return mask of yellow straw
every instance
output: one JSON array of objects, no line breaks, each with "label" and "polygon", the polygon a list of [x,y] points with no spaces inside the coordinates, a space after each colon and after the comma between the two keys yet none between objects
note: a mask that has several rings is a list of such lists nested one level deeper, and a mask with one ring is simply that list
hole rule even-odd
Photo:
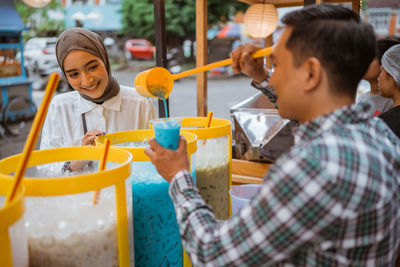
[{"label": "yellow straw", "polygon": [[[213,114],[213,112],[208,112],[207,119],[206,123],[205,128],[209,128],[210,126]],[[203,145],[207,144],[206,143],[206,139],[203,140]]]},{"label": "yellow straw", "polygon": [[[187,71],[172,75],[174,81],[175,80],[185,77],[212,69],[232,64],[232,58],[231,58],[229,59],[228,59],[216,62],[200,67],[192,69]],[[270,54],[272,50],[272,46],[267,48],[261,49],[255,52],[251,55],[251,57],[256,58],[266,56]]]},{"label": "yellow straw", "polygon": [[52,73],[48,82],[45,90],[45,94],[40,107],[35,117],[24,147],[20,164],[16,172],[13,185],[7,197],[6,201],[6,205],[11,202],[15,195],[20,185],[27,166],[30,155],[33,149],[42,126],[50,103],[52,97],[58,85],[60,75],[56,73]]},{"label": "yellow straw", "polygon": [[[102,157],[100,162],[98,171],[104,171],[106,167],[107,158],[110,146],[110,140],[106,138],[104,144],[104,149]],[[99,201],[100,197],[100,193],[101,191],[100,189],[94,192],[92,201],[94,205],[97,205]]]}]

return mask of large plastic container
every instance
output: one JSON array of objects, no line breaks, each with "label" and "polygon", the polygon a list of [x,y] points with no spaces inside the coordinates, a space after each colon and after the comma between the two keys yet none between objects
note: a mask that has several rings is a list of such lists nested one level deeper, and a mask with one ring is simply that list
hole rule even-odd
[{"label": "large plastic container", "polygon": [[258,192],[262,185],[258,184],[246,184],[244,185],[232,185],[230,190],[229,191],[231,198],[232,215],[237,214],[243,206],[245,206],[257,192]]},{"label": "large plastic container", "polygon": [[212,118],[209,128],[205,128],[208,122],[208,117],[183,117],[181,123],[181,129],[193,133],[198,137],[197,144],[197,151],[195,155],[196,167],[196,184],[205,202],[211,206],[218,220],[224,220],[230,217],[230,207],[229,190],[231,183],[232,149],[231,121],[219,118]]},{"label": "large plastic container", "polygon": [[[133,155],[121,149],[110,148],[107,159],[107,169],[98,173],[95,167],[93,173],[80,174],[75,176],[57,177],[45,177],[47,166],[70,160],[92,160],[94,164],[101,159],[104,149],[97,147],[85,147],[71,147],[37,151],[33,151],[29,160],[27,173],[24,178],[26,207],[25,222],[28,237],[30,266],[130,266],[134,266],[133,243],[129,244],[129,240],[133,240],[132,222],[131,190],[126,190],[126,180],[130,175],[130,163]],[[21,158],[21,154],[0,160],[0,173],[11,174],[15,171]],[[101,189],[101,195],[98,205],[92,203],[94,191]],[[14,177],[2,175],[0,179],[0,183],[10,180]],[[34,173],[43,175],[39,177],[27,177]],[[40,165],[40,170],[35,170]]]},{"label": "large plastic container", "polygon": [[[219,118],[212,118],[210,125],[207,129],[208,117],[182,117],[184,118],[177,118],[181,120],[181,130],[193,133],[197,136],[197,151],[195,154],[195,167],[196,171],[194,174],[196,181],[196,185],[205,202],[211,206],[218,220],[226,220],[231,214],[230,206],[229,189],[232,182],[232,144],[231,121]],[[191,266],[190,261],[186,254],[184,257],[184,266]]]},{"label": "large plastic container", "polygon": [[[144,147],[148,146],[147,141],[154,136],[154,130],[136,130],[134,131],[118,132],[99,137],[96,141],[98,145],[103,145],[105,138],[109,139],[112,146],[118,146],[132,153],[133,157],[132,166],[132,176],[131,176],[133,200],[135,251],[135,265],[147,267],[150,266],[183,266],[182,248],[179,230],[176,220],[176,216],[173,204],[168,192],[169,184],[158,173],[144,152]],[[189,156],[196,152],[196,143],[197,137],[193,134],[180,131],[182,136],[183,135],[187,141],[187,151]],[[195,162],[191,161],[193,168]]]},{"label": "large plastic container", "polygon": [[6,205],[4,205],[6,197],[10,190],[12,185],[11,180],[0,180],[0,262],[2,267],[25,267],[29,265],[28,258],[28,243],[25,228],[25,222],[24,217],[25,207],[23,195],[25,189],[21,188],[12,201]]}]

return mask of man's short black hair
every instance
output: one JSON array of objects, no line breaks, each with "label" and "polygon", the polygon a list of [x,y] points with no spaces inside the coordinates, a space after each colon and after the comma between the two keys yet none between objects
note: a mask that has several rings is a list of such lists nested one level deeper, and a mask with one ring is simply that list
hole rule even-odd
[{"label": "man's short black hair", "polygon": [[321,4],[317,5],[308,6],[285,15],[282,20],[284,24],[293,28],[293,30],[286,44],[286,48],[291,51],[294,61],[295,66],[300,66],[308,57],[316,57],[327,72],[330,87],[334,89],[335,93],[346,94],[354,97],[356,93],[356,89],[359,82],[364,75],[375,55],[376,40],[373,30],[371,26],[360,21],[359,16],[353,11],[342,6]]},{"label": "man's short black hair", "polygon": [[376,56],[377,56],[380,63],[381,65],[381,60],[384,53],[390,48],[395,45],[396,45],[400,44],[400,41],[390,38],[383,38],[385,39],[381,39],[377,40],[377,45]]}]

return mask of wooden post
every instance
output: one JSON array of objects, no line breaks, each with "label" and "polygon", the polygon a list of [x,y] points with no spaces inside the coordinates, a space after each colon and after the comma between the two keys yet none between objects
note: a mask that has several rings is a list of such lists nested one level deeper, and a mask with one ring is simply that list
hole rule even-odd
[{"label": "wooden post", "polygon": [[360,15],[361,11],[361,0],[352,0],[352,7],[353,11],[354,11],[358,14]]},{"label": "wooden post", "polygon": [[[207,30],[207,0],[196,0],[196,63],[196,67],[203,66],[207,64],[207,38],[206,34]],[[203,72],[197,75],[197,116],[207,116],[207,72]]]},{"label": "wooden post", "polygon": [[[162,67],[167,68],[166,47],[166,38],[165,15],[165,0],[154,0],[154,17],[155,35],[156,57],[156,65]],[[160,118],[164,117],[169,116],[169,100],[167,100],[167,104],[168,114],[166,112],[163,101],[159,100],[158,101],[159,116]]]}]

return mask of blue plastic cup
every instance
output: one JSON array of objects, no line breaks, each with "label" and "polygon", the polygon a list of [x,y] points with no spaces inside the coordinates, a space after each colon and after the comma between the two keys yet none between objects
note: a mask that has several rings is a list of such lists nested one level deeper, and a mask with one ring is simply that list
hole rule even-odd
[{"label": "blue plastic cup", "polygon": [[181,124],[180,120],[176,119],[167,119],[163,118],[165,119],[156,119],[151,121],[152,123],[155,134],[155,138],[158,143],[162,146],[169,149],[174,150],[176,150],[179,146],[179,140]]}]

